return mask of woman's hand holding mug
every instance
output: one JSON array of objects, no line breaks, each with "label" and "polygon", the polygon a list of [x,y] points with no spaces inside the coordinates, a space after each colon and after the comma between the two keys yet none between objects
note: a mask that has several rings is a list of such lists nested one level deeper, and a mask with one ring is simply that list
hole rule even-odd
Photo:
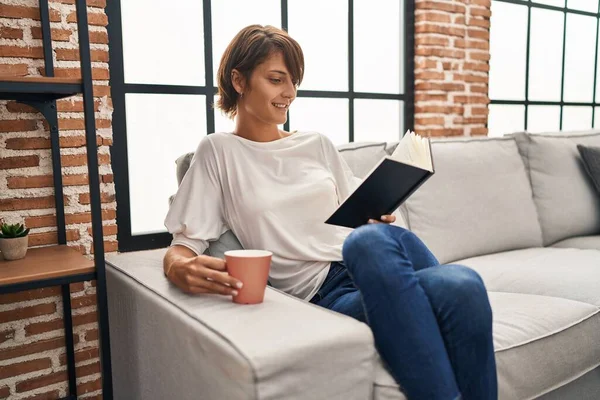
[{"label": "woman's hand holding mug", "polygon": [[179,257],[173,261],[169,269],[166,274],[170,281],[187,293],[193,294],[210,293],[236,296],[238,293],[237,289],[242,288],[242,282],[227,273],[225,260],[219,258],[203,255],[191,257]]}]

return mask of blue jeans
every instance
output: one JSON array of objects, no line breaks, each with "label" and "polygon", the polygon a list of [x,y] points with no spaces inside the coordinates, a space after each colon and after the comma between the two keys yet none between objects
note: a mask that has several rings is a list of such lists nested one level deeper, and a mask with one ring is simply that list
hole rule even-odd
[{"label": "blue jeans", "polygon": [[334,262],[323,285],[310,302],[367,323],[372,330],[377,349],[392,375],[410,400],[445,399],[483,400],[497,399],[497,379],[492,334],[492,313],[484,283],[475,271],[460,265],[441,265],[420,239],[410,231],[396,226],[384,224],[368,224],[355,229],[346,239],[343,246],[343,262]]}]

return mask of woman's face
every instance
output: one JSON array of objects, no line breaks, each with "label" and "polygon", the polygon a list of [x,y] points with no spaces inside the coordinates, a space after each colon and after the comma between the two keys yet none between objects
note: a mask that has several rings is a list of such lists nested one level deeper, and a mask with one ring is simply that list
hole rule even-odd
[{"label": "woman's face", "polygon": [[267,124],[279,125],[285,123],[287,119],[287,112],[292,102],[296,96],[296,88],[293,83],[281,52],[276,52],[263,62],[256,67],[251,75],[249,84],[242,89],[243,96],[238,100],[238,114],[249,114],[261,121]]}]

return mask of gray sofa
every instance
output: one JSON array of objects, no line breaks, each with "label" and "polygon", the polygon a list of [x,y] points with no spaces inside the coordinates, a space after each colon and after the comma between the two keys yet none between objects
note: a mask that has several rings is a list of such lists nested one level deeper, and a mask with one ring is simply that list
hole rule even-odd
[{"label": "gray sofa", "polygon": [[[531,135],[520,133],[500,138],[439,139],[431,141],[437,173],[398,210],[398,224],[413,230],[443,263],[461,263],[481,273],[487,287],[494,315],[494,343],[497,362],[500,399],[600,399],[600,197],[586,174],[575,145],[580,144],[600,146],[600,131],[585,132]],[[162,275],[162,258],[166,249],[109,255],[106,257],[115,399],[339,399],[376,400],[406,399],[378,357],[368,325],[302,301],[269,287],[263,305],[237,306],[224,296],[189,296],[176,289]],[[362,176],[384,155],[393,151],[395,143],[357,143],[341,146],[340,151],[357,176]],[[217,258],[227,249],[241,247],[234,235],[228,231],[206,251]],[[178,159],[179,179],[184,174],[189,155]]]}]

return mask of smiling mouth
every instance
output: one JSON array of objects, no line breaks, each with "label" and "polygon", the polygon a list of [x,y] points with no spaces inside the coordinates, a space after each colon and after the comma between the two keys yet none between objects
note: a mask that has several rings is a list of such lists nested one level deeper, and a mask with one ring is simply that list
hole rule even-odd
[{"label": "smiling mouth", "polygon": [[286,111],[289,107],[289,105],[288,104],[278,103],[272,103],[273,106],[283,111]]}]

